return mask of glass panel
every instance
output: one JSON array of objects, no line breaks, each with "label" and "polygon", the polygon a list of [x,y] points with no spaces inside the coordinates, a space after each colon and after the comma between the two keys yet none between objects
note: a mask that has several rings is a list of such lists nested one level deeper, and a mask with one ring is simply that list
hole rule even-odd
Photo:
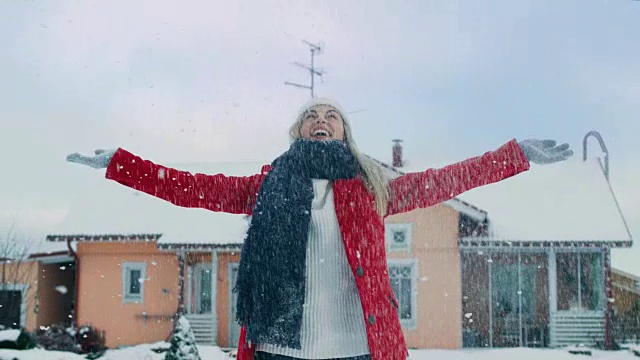
[{"label": "glass panel", "polygon": [[603,273],[601,253],[585,253],[580,255],[581,293],[581,304],[583,309],[592,310],[603,310],[604,306],[604,290],[602,273]]},{"label": "glass panel", "polygon": [[557,274],[558,310],[588,311],[589,310],[602,310],[604,307],[604,294],[602,258],[601,253],[590,252],[588,253],[561,253],[557,254]]},{"label": "glass panel", "polygon": [[211,307],[212,301],[211,297],[212,293],[211,288],[212,284],[211,269],[201,269],[200,286],[200,313],[211,313]]},{"label": "glass panel", "polygon": [[519,320],[519,304],[518,263],[517,254],[509,253],[503,254],[492,254],[491,273],[491,287],[493,322],[493,346],[506,347],[518,346],[520,337]]},{"label": "glass panel", "polygon": [[7,290],[0,290],[0,310],[0,326],[7,328],[18,329],[21,325],[21,317],[22,293],[21,291]]},{"label": "glass panel", "polygon": [[488,254],[483,251],[472,252],[462,254],[462,301],[463,347],[487,347],[491,345],[490,324],[489,264],[490,259]]},{"label": "glass panel", "polygon": [[141,292],[141,271],[136,269],[132,269],[131,271],[130,269],[129,290],[129,294],[134,295],[139,295]]},{"label": "glass panel", "polygon": [[399,308],[398,311],[400,319],[408,320],[412,319],[412,299],[413,291],[412,287],[411,266],[390,266],[389,271],[392,289],[398,301]]},{"label": "glass panel", "polygon": [[580,309],[578,293],[578,258],[576,253],[556,253],[557,265],[557,291],[558,301],[557,308],[559,311],[578,310]]}]

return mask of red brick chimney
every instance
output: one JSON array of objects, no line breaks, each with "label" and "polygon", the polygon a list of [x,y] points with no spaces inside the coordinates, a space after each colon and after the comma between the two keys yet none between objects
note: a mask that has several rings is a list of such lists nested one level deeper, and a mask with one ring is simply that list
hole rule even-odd
[{"label": "red brick chimney", "polygon": [[403,150],[401,145],[399,144],[403,141],[400,139],[395,139],[393,140],[394,144],[392,148],[392,166],[396,168],[400,168],[404,166],[403,156],[402,151]]}]

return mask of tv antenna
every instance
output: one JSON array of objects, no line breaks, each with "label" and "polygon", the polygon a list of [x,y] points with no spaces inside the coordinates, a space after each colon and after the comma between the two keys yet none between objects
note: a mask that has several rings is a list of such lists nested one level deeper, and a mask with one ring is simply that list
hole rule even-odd
[{"label": "tv antenna", "polygon": [[301,88],[309,89],[311,93],[311,98],[315,98],[314,86],[315,88],[315,76],[323,76],[323,71],[315,68],[315,56],[322,54],[324,48],[324,44],[314,44],[307,41],[303,40],[304,43],[309,46],[310,52],[310,65],[306,65],[298,62],[294,62],[293,64],[309,71],[310,77],[310,85],[304,85],[285,81],[285,84]]}]

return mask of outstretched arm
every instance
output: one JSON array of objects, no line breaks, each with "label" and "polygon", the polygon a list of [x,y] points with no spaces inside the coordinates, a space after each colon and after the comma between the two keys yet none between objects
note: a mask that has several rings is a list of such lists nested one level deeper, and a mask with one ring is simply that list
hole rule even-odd
[{"label": "outstretched arm", "polygon": [[424,208],[435,205],[453,198],[464,192],[477,187],[497,182],[528,170],[531,166],[521,147],[516,141],[512,140],[494,151],[488,152],[481,156],[472,158],[438,169],[430,169],[423,172],[409,173],[392,180],[389,185],[390,197],[390,202],[388,207],[387,216],[412,210],[418,208]]},{"label": "outstretched arm", "polygon": [[162,199],[181,207],[200,208],[216,211],[238,214],[251,214],[255,204],[258,191],[264,175],[260,174],[245,177],[227,176],[220,174],[211,175],[195,174],[162,166],[141,158],[119,147],[116,151],[97,153],[95,157],[87,157],[77,154],[67,156],[67,161],[80,163],[97,168],[106,168],[106,178],[132,188]]}]

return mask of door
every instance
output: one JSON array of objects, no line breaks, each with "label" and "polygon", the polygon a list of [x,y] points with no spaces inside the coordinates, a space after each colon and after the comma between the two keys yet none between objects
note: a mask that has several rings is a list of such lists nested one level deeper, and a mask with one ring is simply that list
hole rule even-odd
[{"label": "door", "polygon": [[535,321],[536,311],[536,268],[530,265],[518,264],[517,254],[505,254],[500,257],[494,257],[495,262],[492,267],[491,286],[492,292],[491,296],[492,302],[494,345],[506,347],[522,346],[521,337],[526,335],[522,332]]},{"label": "door", "polygon": [[199,263],[194,266],[194,297],[195,313],[200,314],[211,314],[212,308],[212,272],[211,263]]},{"label": "door", "polygon": [[228,326],[229,330],[228,345],[230,347],[237,347],[240,333],[240,327],[235,320],[236,308],[237,293],[233,292],[234,287],[235,288],[238,270],[238,263],[232,263],[228,265],[228,269],[229,297],[229,322]]}]

